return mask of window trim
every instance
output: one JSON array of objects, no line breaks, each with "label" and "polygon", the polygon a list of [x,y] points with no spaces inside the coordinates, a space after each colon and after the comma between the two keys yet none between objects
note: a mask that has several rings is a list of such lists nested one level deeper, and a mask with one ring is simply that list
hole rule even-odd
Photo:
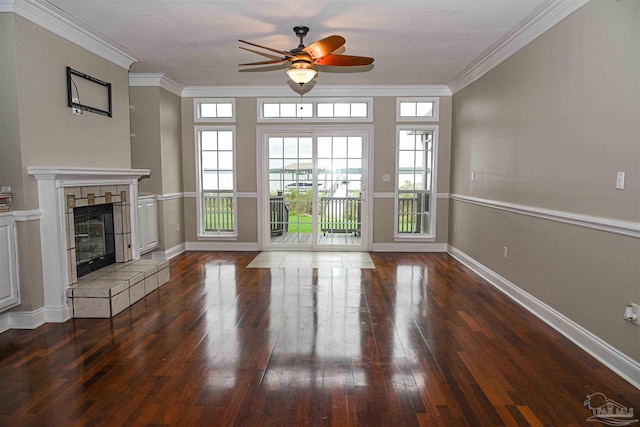
[{"label": "window trim", "polygon": [[[237,240],[238,236],[238,219],[237,204],[238,194],[237,187],[236,136],[236,125],[199,125],[194,127],[195,139],[196,181],[197,240]],[[233,187],[232,194],[233,220],[234,228],[233,232],[221,232],[205,231],[204,227],[203,208],[202,168],[201,159],[202,146],[201,141],[201,131],[232,131],[233,173]]]},{"label": "window trim", "polygon": [[[432,242],[436,241],[437,207],[437,189],[438,157],[439,125],[415,125],[401,124],[396,126],[395,166],[395,181],[396,183],[394,191],[394,241],[415,242],[415,241]],[[399,155],[400,133],[403,130],[410,130],[431,131],[433,136],[433,167],[431,173],[432,177],[430,199],[429,233],[411,234],[398,232],[398,220],[399,214],[398,210],[399,202],[399,175],[400,171],[399,166]]]},{"label": "window trim", "polygon": [[[236,122],[236,107],[235,98],[194,98],[194,102],[193,106],[194,110],[194,123],[209,123]],[[215,104],[231,104],[232,108],[232,117],[224,117],[220,118],[216,117],[200,117],[200,104],[208,104],[206,103]]]},{"label": "window trim", "polygon": [[[439,122],[439,97],[397,97],[396,100],[396,122]],[[421,117],[413,116],[409,117],[400,115],[400,106],[401,102],[429,102],[433,103],[433,116],[429,117]]]},{"label": "window trim", "polygon": [[[306,123],[337,122],[357,122],[361,123],[366,122],[373,122],[373,97],[340,97],[306,98],[302,99],[295,97],[284,97],[280,98],[257,98],[257,119],[258,123],[267,123],[302,122]],[[351,104],[356,103],[363,103],[367,104],[367,117],[318,117],[318,103],[347,103]],[[264,110],[263,105],[272,103],[281,104],[289,104],[312,103],[312,117],[264,117]]]}]

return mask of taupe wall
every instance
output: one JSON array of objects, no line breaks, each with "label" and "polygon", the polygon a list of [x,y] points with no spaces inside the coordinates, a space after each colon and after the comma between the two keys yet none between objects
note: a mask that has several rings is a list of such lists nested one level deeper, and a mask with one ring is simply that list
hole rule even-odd
[{"label": "taupe wall", "polygon": [[[195,125],[232,125],[236,127],[236,177],[237,191],[241,193],[253,193],[257,192],[256,169],[256,98],[236,98],[236,121],[232,123],[194,123],[194,98],[182,98],[182,141],[183,175],[184,191],[194,193],[196,189],[196,182]],[[254,197],[240,197],[237,202],[238,218],[238,234],[237,243],[256,243],[258,238],[257,223],[257,203]],[[186,242],[197,242],[197,223],[196,200],[194,196],[184,199],[185,237]]]},{"label": "taupe wall", "polygon": [[[374,153],[374,193],[394,193],[397,185],[396,180],[396,130],[398,123],[396,119],[396,97],[375,97],[374,102],[374,120],[375,130]],[[439,133],[438,141],[437,174],[437,187],[433,194],[449,194],[450,176],[451,134],[451,97],[440,97],[440,105],[439,122],[402,122],[401,125],[437,125]],[[374,201],[373,244],[390,244],[395,243],[393,226],[388,225],[394,223],[394,199],[382,198],[376,198]],[[437,200],[437,211],[436,236],[435,243],[448,243],[448,199],[442,198]],[[406,247],[415,247],[415,251],[423,251],[424,242],[417,243],[401,242]],[[382,179],[383,174],[391,174],[391,181],[385,183]]]},{"label": "taupe wall", "polygon": [[[182,149],[181,97],[160,88],[160,117],[162,164],[162,194],[169,197],[176,193],[182,193],[183,183],[182,159],[181,155]],[[184,243],[184,204],[182,198],[162,199],[159,203],[160,249],[166,251]]]},{"label": "taupe wall", "polygon": [[[130,168],[128,70],[114,64],[13,13],[0,13],[0,34],[2,51],[0,89],[1,93],[2,153],[2,185],[10,185],[15,195],[11,205],[13,211],[39,209],[36,180],[27,174],[27,166],[52,166]],[[38,221],[18,222],[17,231],[20,289],[22,304],[13,311],[32,311],[44,306],[43,274],[41,262],[40,225]],[[68,66],[112,84],[113,118],[85,112],[82,116],[73,115],[67,104],[66,66]]]},{"label": "taupe wall", "polygon": [[164,89],[160,89],[160,132],[162,140],[161,149],[162,172],[161,176],[162,180],[162,193],[167,194],[182,192],[182,168],[181,155],[182,145],[181,112],[181,98],[178,96]]},{"label": "taupe wall", "polygon": [[[196,174],[195,167],[196,163],[195,144],[194,115],[193,98],[182,98],[181,103],[182,137],[182,157],[183,179],[183,191],[188,194],[195,195],[196,189]],[[197,214],[196,201],[195,197],[185,197],[184,202],[184,220],[185,224],[184,231],[184,237],[186,242],[193,242],[197,241]]]},{"label": "taupe wall", "polygon": [[142,178],[139,182],[139,191],[140,195],[162,193],[162,162],[160,108],[160,87],[130,87],[130,118],[131,132],[130,139],[132,167],[151,170],[150,176]]},{"label": "taupe wall", "polygon": [[162,88],[156,87],[130,87],[131,116],[131,145],[132,167],[151,170],[151,176],[141,179],[139,185],[140,194],[152,194],[158,196],[159,250],[165,251],[184,243],[184,207],[181,195],[183,190],[182,153],[181,98]]},{"label": "taupe wall", "polygon": [[[453,96],[452,194],[616,220],[640,222],[640,123],[640,2],[633,0],[610,1],[593,0],[468,87]],[[461,201],[453,201],[450,208],[450,244],[483,264],[636,360],[640,362],[640,329],[622,320],[623,307],[630,302],[640,303],[640,239],[585,228],[475,205]],[[625,190],[615,190],[616,171],[626,171]],[[503,246],[508,246],[508,260],[503,257]],[[476,181],[470,180],[471,172],[476,172]]]},{"label": "taupe wall", "polygon": [[22,209],[24,205],[21,174],[22,174],[20,144],[20,136],[18,106],[17,77],[16,78],[17,66],[16,61],[14,15],[9,13],[0,13],[0,186],[10,185],[15,194],[10,206],[14,209]]},{"label": "taupe wall", "polygon": [[[15,24],[17,63],[17,81],[20,122],[20,139],[23,167],[41,165],[126,168],[131,166],[129,134],[129,103],[128,70],[102,58],[71,42],[15,14]],[[81,116],[73,115],[67,104],[67,93],[66,70],[67,66],[112,84],[113,118],[86,112]],[[27,194],[27,209],[37,208],[37,193],[34,180],[25,173],[24,177]]]},{"label": "taupe wall", "polygon": [[[374,139],[373,143],[374,161],[374,193],[394,193],[395,187],[396,108],[396,97],[376,97],[373,104],[374,118]],[[257,147],[256,135],[257,117],[257,99],[252,97],[236,98],[236,143],[236,159],[238,192],[256,193],[258,189],[258,181],[256,165]],[[438,160],[439,164],[437,193],[449,193],[451,130],[451,97],[440,97],[440,121],[427,123],[439,125]],[[182,99],[183,145],[184,192],[196,192],[195,149],[194,125],[208,125],[208,123],[194,123],[193,97]],[[394,204],[392,199],[372,197],[373,207],[373,244],[395,244],[393,226],[388,225],[394,223]],[[254,243],[258,241],[257,199],[252,197],[238,199],[238,243]],[[186,223],[185,238],[187,242],[197,242],[196,202],[194,198],[186,198],[185,203],[185,219]],[[448,213],[448,200],[444,198],[438,200],[437,234],[435,243],[447,243]],[[404,247],[415,247],[416,252],[424,250],[424,242],[417,243],[401,242]],[[382,174],[390,174],[393,178],[391,182],[382,182]],[[290,124],[294,129],[296,124]]]}]

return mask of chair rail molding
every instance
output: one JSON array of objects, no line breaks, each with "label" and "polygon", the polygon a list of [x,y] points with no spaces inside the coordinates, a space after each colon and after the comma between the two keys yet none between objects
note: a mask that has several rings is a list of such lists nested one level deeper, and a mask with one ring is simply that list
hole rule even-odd
[{"label": "chair rail molding", "polygon": [[520,214],[584,227],[588,228],[627,236],[636,238],[640,238],[640,223],[587,215],[557,210],[541,208],[525,205],[472,197],[458,194],[451,194],[450,199],[457,201]]}]

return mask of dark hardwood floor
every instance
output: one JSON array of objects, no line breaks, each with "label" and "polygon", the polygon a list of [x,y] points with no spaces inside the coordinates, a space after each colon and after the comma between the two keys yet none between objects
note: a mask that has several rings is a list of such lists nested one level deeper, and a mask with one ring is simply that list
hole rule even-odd
[{"label": "dark hardwood floor", "polygon": [[510,425],[586,426],[591,412],[583,403],[589,394],[598,392],[640,413],[640,392],[446,254],[372,254],[376,270],[277,270],[244,268],[258,253],[223,253],[189,252],[171,260],[171,281],[113,319],[75,319],[62,324],[47,324],[35,330],[10,330],[0,335],[0,426],[198,426],[321,426],[487,426]]}]

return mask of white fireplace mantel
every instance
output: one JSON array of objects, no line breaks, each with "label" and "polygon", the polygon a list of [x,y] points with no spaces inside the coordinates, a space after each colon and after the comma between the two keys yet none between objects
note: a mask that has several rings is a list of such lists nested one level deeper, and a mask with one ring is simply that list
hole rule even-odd
[{"label": "white fireplace mantel", "polygon": [[[117,169],[31,166],[26,169],[28,173],[37,179],[39,208],[42,214],[40,222],[40,230],[45,307],[44,308],[45,322],[64,322],[71,317],[66,295],[66,291],[69,283],[66,228],[65,220],[66,204],[64,192],[66,187],[89,186],[128,185],[131,206],[136,206],[138,195],[138,181],[141,177],[150,175],[150,169]],[[139,258],[137,235],[138,224],[137,209],[130,209],[132,250],[134,260]]]}]

